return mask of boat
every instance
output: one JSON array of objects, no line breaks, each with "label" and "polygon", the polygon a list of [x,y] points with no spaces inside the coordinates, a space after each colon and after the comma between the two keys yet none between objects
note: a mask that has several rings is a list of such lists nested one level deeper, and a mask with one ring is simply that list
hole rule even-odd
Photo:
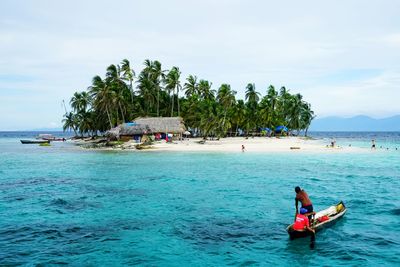
[{"label": "boat", "polygon": [[20,140],[22,144],[39,144],[50,143],[50,140]]},{"label": "boat", "polygon": [[63,138],[56,137],[51,134],[40,134],[35,138],[39,140],[57,141],[67,141],[65,140],[67,139]]},{"label": "boat", "polygon": [[[331,206],[326,209],[315,213],[314,217],[314,221],[311,227],[317,232],[323,229],[336,223],[339,219],[343,217],[347,210],[345,205],[341,200],[338,204]],[[304,230],[305,231],[298,231],[293,229],[293,224],[291,224],[286,229],[291,239],[293,239],[310,236],[312,234],[308,231]]]},{"label": "boat", "polygon": [[36,138],[36,139],[41,140],[49,140],[54,139],[54,136],[51,134],[39,134]]}]

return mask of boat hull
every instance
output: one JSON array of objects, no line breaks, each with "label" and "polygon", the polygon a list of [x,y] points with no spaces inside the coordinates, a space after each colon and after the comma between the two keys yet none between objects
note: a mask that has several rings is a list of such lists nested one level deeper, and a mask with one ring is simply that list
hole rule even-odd
[{"label": "boat hull", "polygon": [[50,143],[50,140],[20,140],[22,144],[39,144]]},{"label": "boat hull", "polygon": [[[335,205],[330,207],[315,214],[315,220],[323,216],[328,216],[330,220],[315,223],[312,228],[317,232],[336,223],[339,219],[343,217],[347,210],[343,202],[342,201]],[[294,239],[299,238],[310,236],[312,233],[308,231],[297,231],[293,229],[293,224],[287,227],[287,231],[289,235],[290,239]]]}]

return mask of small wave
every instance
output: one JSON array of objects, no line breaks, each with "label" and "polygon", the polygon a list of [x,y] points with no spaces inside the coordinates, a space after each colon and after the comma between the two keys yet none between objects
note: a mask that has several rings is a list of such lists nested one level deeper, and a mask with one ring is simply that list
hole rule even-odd
[{"label": "small wave", "polygon": [[0,185],[0,189],[7,189],[23,187],[27,187],[40,185],[47,184],[70,184],[72,183],[70,179],[64,178],[41,177],[40,177],[32,177],[34,178],[29,178],[19,179],[13,180],[6,183],[1,183]]},{"label": "small wave", "polygon": [[349,200],[348,202],[348,206],[355,205],[371,205],[377,202],[377,200],[375,199],[352,199],[354,200]]},{"label": "small wave", "polygon": [[100,241],[100,242],[115,241],[119,241],[122,239],[118,238],[105,238],[101,240]]},{"label": "small wave", "polygon": [[100,187],[89,185],[85,185],[85,189],[90,192],[94,192],[100,196],[109,195],[117,195],[124,194],[138,196],[144,196],[149,192],[145,189],[137,188],[126,188],[106,187]]}]

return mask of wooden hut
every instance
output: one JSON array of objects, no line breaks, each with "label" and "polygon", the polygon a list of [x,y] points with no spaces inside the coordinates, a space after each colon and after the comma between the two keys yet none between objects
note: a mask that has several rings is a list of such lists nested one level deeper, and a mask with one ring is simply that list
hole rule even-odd
[{"label": "wooden hut", "polygon": [[145,135],[153,134],[150,128],[146,125],[140,125],[138,124],[134,125],[130,125],[124,124],[121,128],[119,134],[119,139],[123,141],[128,141],[134,139],[138,141],[141,141],[142,137]]},{"label": "wooden hut", "polygon": [[111,139],[116,139],[126,141],[134,139],[139,141],[145,136],[152,135],[156,136],[156,139],[168,139],[167,136],[168,134],[172,134],[176,137],[181,138],[183,133],[186,131],[186,128],[181,117],[141,117],[136,119],[131,123],[122,124],[118,126],[107,131],[107,136]]}]

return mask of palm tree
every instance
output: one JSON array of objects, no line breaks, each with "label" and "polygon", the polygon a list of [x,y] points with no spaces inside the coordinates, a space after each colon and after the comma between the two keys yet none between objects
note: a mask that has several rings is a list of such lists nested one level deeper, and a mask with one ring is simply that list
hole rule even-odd
[{"label": "palm tree", "polygon": [[151,108],[154,103],[153,87],[153,83],[150,76],[150,73],[143,71],[139,74],[138,81],[138,85],[137,87],[139,91],[139,95],[145,100],[147,104],[146,107],[146,113],[148,116],[149,112],[149,108]]},{"label": "palm tree", "polygon": [[121,65],[122,79],[128,82],[129,84],[129,88],[131,95],[131,100],[133,104],[134,91],[133,93],[133,85],[132,87],[134,76],[135,78],[135,73],[133,69],[130,67],[130,63],[127,59],[123,59],[125,60],[122,60]]},{"label": "palm tree", "polygon": [[268,105],[268,114],[266,120],[268,127],[272,128],[275,126],[273,120],[275,116],[275,109],[278,99],[278,93],[275,89],[273,85],[269,85],[266,97]]},{"label": "palm tree", "polygon": [[77,127],[77,123],[75,115],[71,112],[64,114],[64,117],[66,117],[62,120],[63,124],[63,131],[70,130],[71,128],[74,132],[75,136],[77,136],[77,132],[76,131]]},{"label": "palm tree", "polygon": [[246,91],[245,98],[247,101],[246,105],[247,111],[247,130],[248,130],[257,128],[257,123],[259,119],[258,116],[258,102],[260,97],[260,93],[256,92],[255,84],[253,83],[254,84],[249,83],[246,87]]},{"label": "palm tree", "polygon": [[124,115],[126,108],[126,99],[130,97],[131,92],[121,76],[121,70],[120,65],[116,66],[112,64],[107,69],[105,82],[112,92],[112,96],[111,100],[113,109],[115,110],[117,124],[119,120],[119,113],[121,113],[122,120],[125,121],[125,115]]},{"label": "palm tree", "polygon": [[209,81],[201,79],[199,82],[198,87],[198,92],[200,96],[204,99],[214,99],[216,91],[212,89],[211,90],[212,85]]},{"label": "palm tree", "polygon": [[91,95],[94,100],[94,105],[96,110],[100,110],[101,111],[105,110],[107,115],[108,120],[111,128],[113,127],[113,124],[111,116],[111,105],[113,98],[113,93],[109,86],[108,86],[104,80],[102,80],[100,76],[95,76],[92,80],[92,85],[88,88]]},{"label": "palm tree", "polygon": [[185,94],[187,98],[189,98],[193,95],[198,93],[198,89],[197,76],[189,75],[187,79],[186,78],[187,82],[184,85],[184,89],[186,90]]},{"label": "palm tree", "polygon": [[166,81],[166,88],[171,91],[172,91],[172,100],[171,117],[173,117],[174,107],[174,99],[175,89],[177,93],[178,112],[178,116],[180,116],[179,97],[179,89],[181,89],[180,81],[179,80],[181,72],[180,72],[178,67],[172,67],[171,69],[166,76],[165,83]]},{"label": "palm tree", "polygon": [[310,126],[313,119],[315,118],[314,113],[311,109],[311,105],[309,103],[303,102],[302,105],[301,119],[302,127],[305,131],[305,135],[306,137],[308,132],[309,126]]},{"label": "palm tree", "polygon": [[239,129],[239,128],[243,129],[246,119],[246,108],[245,104],[243,100],[238,100],[235,106],[234,105],[233,120],[233,124],[236,126],[235,131],[235,135],[236,137]]},{"label": "palm tree", "polygon": [[152,62],[151,69],[152,76],[154,85],[157,92],[157,116],[159,116],[160,97],[161,85],[161,81],[164,80],[165,76],[165,74],[161,67],[161,63],[159,61],[155,60],[156,61]]},{"label": "palm tree", "polygon": [[[162,70],[161,63],[157,61],[144,60],[144,69],[139,73],[137,80],[137,96],[133,91],[133,82],[135,75],[128,60],[124,59],[119,65],[108,65],[104,79],[99,76],[94,77],[91,84],[86,92],[76,92],[71,99],[70,104],[74,111],[64,115],[63,122],[64,130],[72,129],[76,133],[95,135],[98,131],[103,132],[128,119],[137,116],[143,116],[167,114],[175,115],[174,105],[177,101],[177,115],[183,117],[187,127],[205,136],[224,136],[230,130],[237,133],[238,129],[256,129],[260,126],[272,128],[278,124],[287,126],[290,130],[304,131],[306,135],[314,115],[310,104],[304,101],[300,94],[291,95],[285,87],[280,87],[279,94],[271,84],[268,88],[267,93],[263,98],[256,90],[255,84],[249,83],[246,87],[245,100],[236,101],[235,97],[236,93],[228,84],[222,84],[216,93],[212,88],[212,83],[203,79],[198,81],[196,76],[192,75],[188,76],[184,85],[185,97],[180,98],[179,93],[182,88],[179,80],[181,73],[178,67],[173,67],[167,74]],[[164,83],[166,91],[162,90],[162,83]]]},{"label": "palm tree", "polygon": [[87,110],[88,106],[90,106],[91,102],[91,98],[89,94],[87,92],[83,91],[84,92],[75,92],[73,96],[70,101],[71,106],[76,112],[85,111]]},{"label": "palm tree", "polygon": [[148,83],[149,81],[152,85],[152,91],[155,91],[157,96],[156,95],[157,107],[157,116],[159,116],[160,106],[160,99],[161,83],[165,78],[165,71],[162,70],[162,67],[160,62],[156,60],[155,61],[151,61],[147,58],[144,62],[145,67],[142,71],[143,74],[147,75]]},{"label": "palm tree", "polygon": [[253,83],[254,84],[249,83],[246,87],[246,91],[245,98],[248,102],[253,103],[258,103],[260,97],[260,93],[258,92],[256,92],[255,84]]},{"label": "palm tree", "polygon": [[302,105],[302,97],[299,93],[295,95],[291,95],[288,101],[287,106],[287,120],[289,128],[295,130],[299,131],[301,127],[301,117],[300,117],[302,110],[303,106]]},{"label": "palm tree", "polygon": [[225,132],[226,128],[227,116],[228,112],[233,105],[234,105],[236,101],[235,99],[236,91],[231,90],[231,89],[230,85],[226,84],[222,84],[219,89],[217,95],[217,99],[224,111],[223,112],[222,128]]}]

